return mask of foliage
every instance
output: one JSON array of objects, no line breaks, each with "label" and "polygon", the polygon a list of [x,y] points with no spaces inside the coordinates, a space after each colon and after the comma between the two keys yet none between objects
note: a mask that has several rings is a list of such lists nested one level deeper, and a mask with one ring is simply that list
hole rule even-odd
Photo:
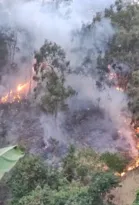
[{"label": "foliage", "polygon": [[134,205],[139,205],[139,190],[136,195],[136,198],[133,204]]},{"label": "foliage", "polygon": [[49,187],[45,187],[43,190],[40,186],[37,186],[36,189],[31,192],[30,195],[22,197],[17,204],[22,205],[39,205],[48,204],[49,202],[49,198],[51,198],[50,189]]},{"label": "foliage", "polygon": [[132,73],[132,77],[130,82],[128,86],[128,94],[130,98],[129,105],[131,112],[132,110],[133,115],[132,122],[130,123],[135,123],[135,128],[138,127],[139,123],[139,92],[138,88],[139,84],[139,71],[133,71]]},{"label": "foliage", "polygon": [[115,153],[111,153],[107,152],[101,155],[101,159],[105,162],[110,169],[114,171],[119,172],[119,173],[123,171],[127,165],[128,161],[129,160],[125,159],[122,155]]},{"label": "foliage", "polygon": [[[112,172],[105,172],[99,169],[99,167],[94,169],[94,165],[89,167],[89,165],[84,161],[85,157],[95,162],[91,164],[94,164],[100,159],[95,152],[91,151],[91,149],[82,151],[75,150],[74,146],[70,146],[69,151],[67,155],[63,160],[63,166],[56,169],[50,166],[45,165],[43,161],[36,157],[31,155],[25,157],[20,161],[18,163],[12,171],[10,175],[7,180],[7,184],[10,189],[12,197],[9,204],[20,205],[26,205],[24,204],[33,205],[41,205],[45,204],[52,205],[84,205],[91,204],[99,205],[103,204],[104,197],[108,191],[118,185],[118,178],[114,176]],[[85,177],[88,177],[89,176],[88,180],[85,184]]]},{"label": "foliage", "polygon": [[12,191],[13,196],[16,198],[20,198],[25,195],[27,194],[34,189],[37,185],[43,186],[47,179],[48,170],[38,158],[33,156],[29,156],[22,159],[13,170],[9,179],[8,184]]},{"label": "foliage", "polygon": [[88,191],[92,198],[92,204],[99,205],[103,204],[103,200],[105,195],[111,190],[109,189],[116,188],[119,182],[118,178],[115,176],[110,172],[98,172],[93,174],[91,184]]},{"label": "foliage", "polygon": [[[138,30],[139,16],[139,8],[138,4],[125,4],[121,2],[123,1],[119,1],[120,6],[121,4],[121,9],[117,11],[111,7],[109,12],[109,16],[107,13],[107,16],[111,18],[113,26],[115,27],[117,31],[113,38],[109,44],[109,50],[106,55],[108,61],[113,61],[111,60],[115,59],[119,62],[125,62],[134,69],[135,69],[138,64],[137,52],[138,53],[139,51],[138,42],[139,28]],[[117,7],[118,4],[118,0],[115,6]],[[105,14],[106,16],[106,12],[105,10]]]},{"label": "foliage", "polygon": [[61,181],[61,177],[58,171],[47,166],[38,158],[30,155],[31,156],[27,156],[19,162],[15,168],[14,168],[8,181],[8,185],[12,191],[12,194],[14,198],[18,200],[20,198],[23,196],[28,194],[38,186],[43,187],[46,183],[52,188],[58,189],[58,187],[62,185],[67,182],[66,181],[63,177]]},{"label": "foliage", "polygon": [[92,172],[100,171],[104,170],[105,164],[100,158],[99,154],[95,152],[95,151],[90,148],[86,148],[79,150],[77,154],[78,161],[77,165],[78,163],[77,170],[77,174],[81,181],[86,184],[88,183],[88,179],[89,181],[92,174]]},{"label": "foliage", "polygon": [[89,148],[87,148],[76,150],[74,146],[73,145],[69,147],[68,155],[67,153],[66,157],[63,160],[63,170],[64,174],[68,180],[70,182],[76,179],[78,179],[84,184],[88,184],[91,176],[92,174],[92,172],[98,171],[102,171],[105,165],[103,161],[101,160],[99,155],[91,149]]},{"label": "foliage", "polygon": [[77,184],[73,183],[66,187],[62,187],[59,191],[53,190],[52,190],[47,186],[46,185],[43,189],[39,187],[38,187],[33,191],[29,195],[22,198],[20,200],[17,204],[22,205],[28,204],[29,205],[40,205],[44,204],[53,205],[66,205],[64,204],[73,205],[83,205],[92,204],[99,205],[104,204],[103,201],[105,195],[109,190],[109,189],[114,187],[117,186],[118,182],[117,177],[109,173],[96,173],[92,178],[92,180],[90,186],[88,186],[82,187]]},{"label": "foliage", "polygon": [[68,180],[69,181],[71,182],[75,177],[76,176],[76,172],[75,170],[77,166],[77,157],[75,151],[75,147],[71,145],[68,152],[67,156],[63,159],[63,168],[64,174]]},{"label": "foliage", "polygon": [[117,177],[116,177],[110,173],[95,173],[92,178],[92,180],[90,184],[90,186],[80,186],[77,182],[73,183],[68,186],[61,187],[61,189],[57,190],[59,191],[50,189],[51,188],[46,185],[44,188],[38,187],[27,196],[22,197],[17,204],[18,205],[26,205],[24,204],[33,205],[40,205],[44,204],[53,205],[66,205],[64,204],[73,205],[85,205],[90,204],[100,205],[105,203],[103,201],[105,196],[109,191],[110,189],[116,187],[118,183]]},{"label": "foliage", "polygon": [[[49,42],[46,40],[43,46],[41,47],[39,52],[35,54],[36,64],[34,65],[34,69],[37,75],[32,78],[37,82],[37,86],[35,89],[35,95],[37,99],[38,95],[41,99],[41,104],[42,108],[46,110],[46,111],[56,115],[58,110],[62,110],[66,108],[67,107],[66,100],[71,96],[75,94],[75,92],[72,88],[71,86],[66,86],[65,83],[65,74],[67,74],[69,70],[69,62],[66,61],[66,58],[64,50],[59,46],[55,43]],[[40,93],[42,93],[41,97]]]},{"label": "foliage", "polygon": [[55,43],[50,42],[46,40],[45,40],[44,44],[40,49],[40,51],[35,53],[35,59],[37,60],[37,64],[35,66],[35,71],[37,71],[38,65],[44,61],[45,59],[47,62],[47,63],[54,67],[55,67],[60,70],[62,70],[66,69],[69,64],[70,63],[66,61],[66,58],[64,50],[59,46]]},{"label": "foliage", "polygon": [[79,201],[81,205],[85,201],[82,196],[85,196],[87,193],[87,188],[81,187],[80,187],[73,185],[74,186],[64,187],[59,191],[53,190],[52,190],[47,186],[46,186],[42,189],[41,187],[37,187],[35,190],[30,193],[30,195],[22,197],[17,204],[22,205],[28,204],[29,205],[41,205],[45,204],[52,205],[56,205],[73,204],[78,204]]},{"label": "foliage", "polygon": [[49,72],[51,73],[47,73],[47,80],[48,78],[47,85],[45,91],[46,91],[44,96],[42,98],[42,105],[43,107],[46,111],[56,115],[58,110],[62,110],[66,109],[67,105],[65,102],[66,99],[71,96],[75,93],[73,89],[69,86],[66,88],[65,88],[63,80],[57,76],[55,72]]}]

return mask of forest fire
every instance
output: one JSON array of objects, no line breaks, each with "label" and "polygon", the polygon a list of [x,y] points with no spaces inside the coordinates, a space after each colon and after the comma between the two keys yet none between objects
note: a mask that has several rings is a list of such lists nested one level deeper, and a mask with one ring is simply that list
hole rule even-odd
[{"label": "forest fire", "polygon": [[[30,84],[30,82],[29,82],[22,84],[18,84],[15,90],[10,90],[6,95],[1,97],[0,99],[0,103],[4,104],[10,102],[10,103],[17,102],[21,102],[21,101],[25,96],[29,90]],[[128,172],[134,170],[139,167],[139,154],[137,157],[133,159],[131,163],[124,169],[122,173],[115,173],[115,175],[122,177],[126,176]],[[110,71],[109,75],[108,76],[109,80],[117,79],[117,75],[114,73]],[[117,91],[124,92],[124,89],[120,87],[120,86],[117,82],[114,86]],[[139,134],[139,127],[138,127],[133,131],[137,134]],[[136,147],[139,152],[139,143],[137,143]],[[107,166],[103,168],[106,170],[109,168]],[[127,125],[127,121],[125,118],[125,122]],[[120,133],[121,133],[121,130],[117,131]]]},{"label": "forest fire", "polygon": [[139,157],[138,157],[135,159],[134,160],[130,165],[128,165],[124,172],[120,173],[116,173],[115,175],[123,177],[129,172],[134,170],[138,168],[139,166]]},{"label": "forest fire", "polygon": [[117,91],[124,92],[124,90],[121,81],[125,81],[121,78],[123,77],[117,74],[116,73],[112,68],[111,65],[108,65],[108,72],[109,70],[108,78],[112,84],[113,84]]},{"label": "forest fire", "polygon": [[125,91],[121,88],[117,86],[116,89],[118,91],[124,92]]},{"label": "forest fire", "polygon": [[[126,176],[127,173],[136,169],[139,167],[139,155],[132,160],[132,161],[125,169],[122,173],[115,173],[115,175],[122,177]],[[139,143],[138,141],[136,146],[137,150],[139,150]],[[139,132],[139,129],[138,130]]]},{"label": "forest fire", "polygon": [[[115,173],[115,175],[122,177],[126,176],[127,173],[138,168],[139,166],[139,153],[138,156],[133,159],[125,169],[122,173]],[[117,84],[116,82],[117,85],[115,87],[116,90],[122,92],[124,92],[124,90],[120,85],[118,82],[118,75],[117,77],[116,73],[112,72],[111,67],[112,66],[108,65],[109,74],[108,77],[110,81],[115,80],[116,80]],[[138,152],[139,150],[139,142],[136,136],[137,135],[139,134],[139,127],[138,127],[132,131],[135,133],[134,138],[136,142],[136,148]],[[126,124],[126,119],[125,122]],[[119,133],[121,132],[120,130]]]},{"label": "forest fire", "polygon": [[139,134],[139,128],[138,126],[135,130],[136,134]]},{"label": "forest fire", "polygon": [[20,102],[23,97],[26,93],[29,87],[29,83],[24,83],[26,84],[19,84],[16,89],[17,90],[10,90],[9,93],[8,92],[5,96],[1,97],[0,102],[0,103],[4,104],[8,102],[12,103],[15,102]]}]

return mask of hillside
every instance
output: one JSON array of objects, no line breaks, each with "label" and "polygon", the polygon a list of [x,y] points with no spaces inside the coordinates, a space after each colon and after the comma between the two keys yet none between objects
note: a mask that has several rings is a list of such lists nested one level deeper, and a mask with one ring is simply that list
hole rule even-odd
[{"label": "hillside", "polygon": [[[139,3],[134,1],[115,0],[100,0],[96,2],[89,0],[56,0],[52,1],[32,0],[2,0],[0,4],[0,120],[0,149],[18,145],[20,149],[24,150],[25,156],[17,162],[12,170],[8,169],[0,183],[0,204],[11,205],[135,205],[139,203],[138,193],[139,141],[139,73],[138,69],[139,63]],[[2,155],[1,168],[6,166],[4,163],[6,158]]]}]

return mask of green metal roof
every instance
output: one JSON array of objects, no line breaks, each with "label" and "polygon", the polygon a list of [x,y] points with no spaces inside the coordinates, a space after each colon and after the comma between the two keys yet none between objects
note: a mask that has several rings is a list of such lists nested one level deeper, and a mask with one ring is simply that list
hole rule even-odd
[{"label": "green metal roof", "polygon": [[24,156],[24,154],[19,148],[19,147],[15,145],[16,146],[12,146],[3,148],[0,149],[0,180],[6,172],[10,171],[17,162],[18,160]]}]

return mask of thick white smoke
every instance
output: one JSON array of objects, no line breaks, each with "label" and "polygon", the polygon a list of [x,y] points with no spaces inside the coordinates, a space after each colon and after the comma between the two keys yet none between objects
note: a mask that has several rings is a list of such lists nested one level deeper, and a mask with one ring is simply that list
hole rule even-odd
[{"label": "thick white smoke", "polygon": [[[104,1],[106,0],[100,0],[96,2],[89,0],[83,0],[81,3],[79,0],[75,0],[68,6],[64,4],[61,4],[58,9],[54,7],[54,3],[47,3],[42,6],[42,1],[35,0],[33,1],[23,1],[25,0],[12,1],[4,0],[1,6],[2,7],[1,18],[2,20],[0,24],[8,25],[12,27],[17,27],[21,29],[24,29],[29,32],[33,39],[33,47],[39,49],[46,38],[59,44],[64,48],[71,48],[71,32],[75,30],[80,29],[83,23],[87,23],[92,21],[93,15],[98,11],[102,11],[105,7],[110,5],[114,0]],[[103,35],[109,35],[113,34],[113,30],[110,26],[110,22],[105,21],[101,26],[97,28],[97,39],[92,39],[91,44],[99,38],[103,39]]]},{"label": "thick white smoke", "polygon": [[[84,34],[84,42],[81,42],[78,36],[72,42],[72,33],[81,29],[83,23],[86,24],[92,22],[93,16],[98,12],[102,11],[107,7],[114,3],[114,0],[100,0],[96,1],[90,0],[74,0],[67,5],[66,3],[61,3],[57,9],[56,5],[51,1],[33,0],[29,1],[21,0],[2,0],[0,7],[0,20],[1,18],[0,26],[5,27],[11,27],[12,29],[17,31],[17,45],[20,49],[20,53],[16,56],[16,60],[23,56],[32,56],[34,50],[39,49],[43,44],[45,39],[55,42],[63,47],[73,67],[81,64],[83,58],[86,54],[86,49],[92,49],[92,58],[94,58],[94,69],[96,65],[96,60],[98,49],[104,53],[109,39],[115,32],[111,24],[109,19],[104,19],[95,26],[89,34]],[[121,110],[127,106],[127,102],[125,98],[125,95],[114,90],[108,88],[104,91],[99,93],[94,84],[94,79],[86,77],[76,76],[70,76],[67,80],[79,93],[75,101],[70,101],[69,106],[71,113],[81,108],[82,106],[88,108],[87,103],[91,101],[92,104],[96,103],[99,98],[101,99],[99,107],[106,109],[105,110],[115,124],[116,129],[121,128],[124,124],[120,117]],[[109,149],[111,150],[115,147],[123,144],[120,138],[116,144],[112,144],[112,140],[110,140],[112,131],[111,122],[107,121],[107,116],[105,116],[103,121],[102,126],[106,128],[105,132],[98,133],[96,132],[87,133],[89,139],[89,136],[92,141],[87,143],[93,142],[95,147],[105,151]],[[44,115],[41,119],[41,122],[44,128],[45,134],[45,140],[46,142],[50,136],[60,140],[64,141],[68,134],[60,127],[64,120],[59,113],[58,120],[58,124],[56,128],[52,118]],[[130,145],[134,153],[134,143],[131,134],[127,131],[126,135],[127,141]],[[80,48],[81,45],[85,48],[83,51],[76,53],[70,52],[75,48]],[[88,123],[90,127],[93,122],[95,130],[95,121],[93,117]],[[28,38],[26,37],[22,31],[27,32]],[[81,134],[82,129],[78,128],[77,128]],[[26,71],[22,68],[22,74]],[[87,131],[89,128],[85,125]],[[103,135],[103,139],[99,138]],[[106,132],[110,133],[108,136]],[[99,122],[97,122],[98,127]]]},{"label": "thick white smoke", "polygon": [[[21,64],[21,60],[22,56],[28,57],[32,58],[34,50],[38,50],[43,44],[45,39],[55,42],[64,48],[66,52],[68,59],[70,57],[71,65],[76,66],[80,64],[82,59],[87,54],[85,49],[76,53],[70,52],[77,48],[80,50],[80,45],[88,49],[93,49],[93,54],[95,60],[98,49],[104,52],[109,38],[115,33],[108,19],[103,19],[102,22],[98,23],[94,31],[89,34],[84,34],[84,43],[77,37],[72,42],[72,34],[76,31],[80,31],[82,24],[90,23],[92,21],[93,17],[97,11],[101,11],[107,6],[114,2],[114,0],[107,1],[103,0],[96,2],[89,0],[83,0],[82,3],[78,0],[71,1],[68,6],[66,3],[61,3],[58,8],[55,5],[55,1],[49,1],[33,0],[29,1],[21,0],[13,0],[15,1],[7,0],[2,0],[0,6],[0,17],[1,21],[0,24],[1,28],[7,28],[6,33],[10,35],[10,32],[14,31],[16,38],[16,46],[21,50],[14,55],[14,60],[18,63],[20,68],[27,71],[27,64],[23,65],[23,60]],[[96,66],[96,62],[94,59],[94,67]]]}]

